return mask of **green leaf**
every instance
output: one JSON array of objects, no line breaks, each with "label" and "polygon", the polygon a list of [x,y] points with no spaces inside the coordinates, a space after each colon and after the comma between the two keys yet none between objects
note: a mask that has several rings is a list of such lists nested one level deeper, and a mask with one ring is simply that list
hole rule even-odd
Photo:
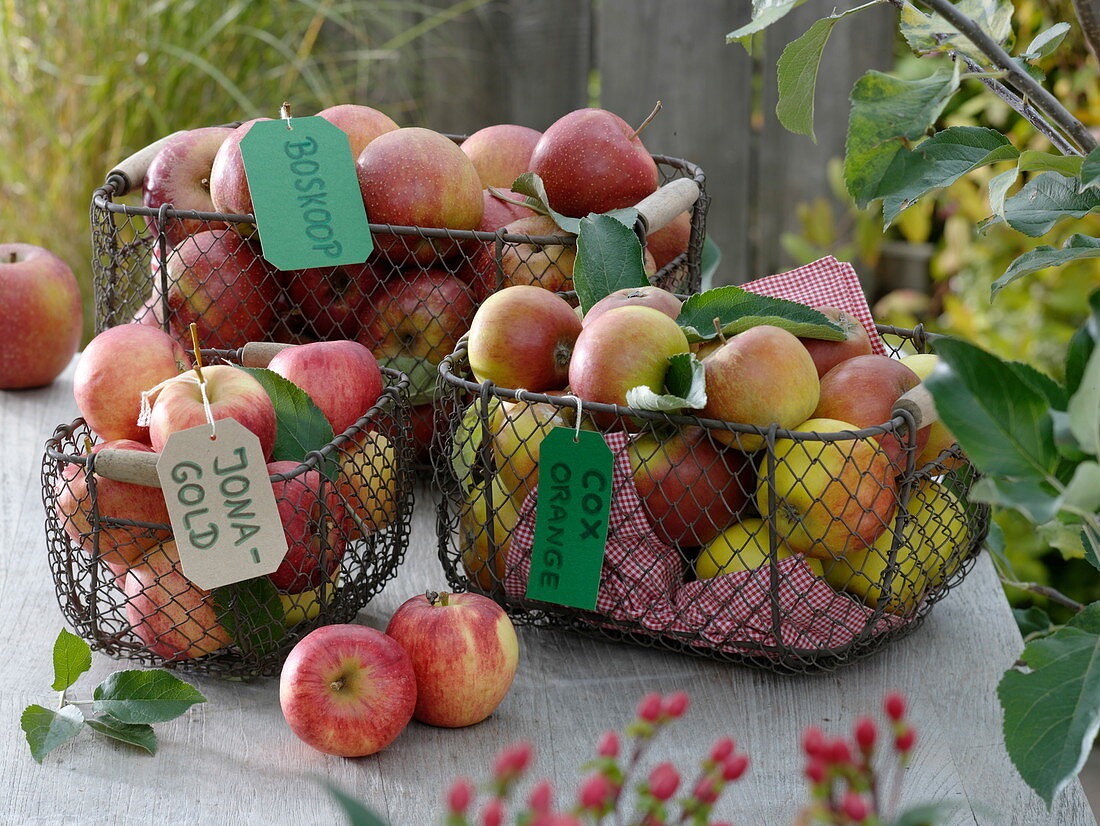
[{"label": "green leaf", "polygon": [[258,380],[270,397],[275,409],[277,430],[271,462],[290,461],[301,462],[307,453],[318,450],[334,438],[333,430],[327,419],[306,392],[290,381],[268,369],[239,367]]},{"label": "green leaf", "polygon": [[1062,497],[1063,507],[1091,513],[1100,512],[1100,463],[1093,461],[1084,461],[1078,464],[1071,479]]},{"label": "green leaf", "polygon": [[709,289],[712,285],[715,274],[722,258],[722,251],[708,234],[704,239],[701,256],[700,265],[701,277],[700,282],[703,290]]},{"label": "green leaf", "polygon": [[1084,549],[1084,558],[1095,568],[1100,570],[1100,536],[1086,527],[1081,532],[1081,538]]},{"label": "green leaf", "polygon": [[1008,191],[1016,181],[1019,174],[1018,167],[1014,167],[991,178],[988,185],[991,210],[994,216],[1002,221],[1004,220],[1004,204]]},{"label": "green leaf", "polygon": [[938,826],[946,821],[951,814],[959,807],[955,804],[943,803],[934,803],[932,804],[922,804],[903,812],[892,822],[891,826]]},{"label": "green leaf", "polygon": [[[540,213],[551,217],[560,229],[578,236],[582,219],[562,215],[551,208],[545,188],[540,176],[534,173],[526,172],[517,177],[511,187],[511,191],[527,196],[531,208]],[[605,214],[632,230],[637,220],[637,211],[632,207],[610,210]]]},{"label": "green leaf", "polygon": [[66,705],[57,711],[45,708],[39,705],[30,705],[24,709],[20,719],[20,725],[25,734],[33,759],[40,764],[49,752],[73,739],[80,731],[84,724],[84,717],[79,708],[73,705]]},{"label": "green leaf", "polygon": [[1034,523],[1042,523],[1053,519],[1060,506],[1060,499],[1049,487],[1046,483],[1031,479],[1015,480],[1008,480],[992,476],[984,476],[974,484],[969,493],[970,500],[1017,510]]},{"label": "green leaf", "polygon": [[1021,634],[1024,638],[1034,634],[1044,633],[1052,627],[1053,623],[1048,614],[1038,607],[1033,606],[1026,609],[1014,608],[1013,614]]},{"label": "green leaf", "polygon": [[1070,427],[1068,412],[1060,410],[1051,410],[1051,416],[1053,424],[1053,434],[1056,447],[1060,456],[1072,462],[1079,462],[1089,457],[1082,449]]},{"label": "green leaf", "polygon": [[998,686],[998,696],[1003,710],[1005,744],[1013,763],[1023,778],[1050,806],[1055,796],[1081,770],[1100,725],[1100,637],[1095,630],[1100,624],[1100,603],[1091,603],[1065,627],[1028,643],[1023,650],[1022,658],[1032,671],[1027,673],[1011,670],[1005,673]]},{"label": "green leaf", "polygon": [[916,141],[934,123],[958,87],[959,67],[957,63],[952,69],[942,69],[923,79],[908,81],[875,71],[869,71],[858,80],[852,90],[844,169],[844,176],[848,191],[861,209],[880,195],[880,184],[890,168],[896,154],[904,148],[903,141]]},{"label": "green leaf", "polygon": [[408,393],[410,406],[433,403],[438,373],[438,366],[426,358],[405,355],[391,356],[378,359],[379,366],[401,371],[409,377],[409,386]]},{"label": "green leaf", "polygon": [[1000,161],[1013,159],[1019,155],[1018,150],[997,130],[979,127],[951,127],[940,132],[926,140],[911,151],[904,148],[896,154],[892,163],[879,185],[878,194],[883,200],[885,226],[889,226],[899,214],[931,190],[948,186],[975,169]]},{"label": "green leaf", "polygon": [[192,705],[205,702],[205,698],[197,689],[165,670],[126,670],[113,673],[96,688],[93,694],[93,714],[98,715],[107,714],[120,722],[130,724],[149,724],[172,720],[186,712]]},{"label": "green leaf", "polygon": [[1020,172],[1054,172],[1065,177],[1075,178],[1080,175],[1084,158],[1080,156],[1068,156],[1049,153],[1036,150],[1026,150],[1020,154],[1018,168]]},{"label": "green leaf", "polygon": [[62,691],[73,685],[80,675],[89,670],[91,665],[91,649],[84,640],[63,628],[53,646],[53,661],[55,678],[52,686],[53,690]]},{"label": "green leaf", "polygon": [[1100,258],[1100,238],[1078,234],[1073,234],[1061,249],[1046,245],[1039,246],[1017,257],[1009,266],[1005,273],[991,285],[991,300],[1004,287],[1022,277],[1046,268],[1061,266],[1072,261],[1093,258]]},{"label": "green leaf", "polygon": [[87,724],[94,730],[113,739],[140,747],[150,754],[156,754],[157,741],[155,733],[151,725],[145,724],[131,724],[123,723],[106,714],[87,720]]},{"label": "green leaf", "polygon": [[707,402],[705,387],[705,368],[693,353],[683,353],[669,357],[669,367],[665,377],[665,394],[654,393],[648,386],[642,385],[628,389],[626,396],[627,406],[645,410],[673,412],[688,409],[701,409]]},{"label": "green leaf", "polygon": [[934,370],[924,382],[933,397],[940,418],[956,437],[959,444],[979,470],[988,475],[1026,478],[1039,480],[1051,473],[1058,460],[1052,437],[1052,425],[1046,399],[1019,377],[1010,365],[995,356],[961,340],[947,338],[937,341],[935,349],[940,358]]},{"label": "green leaf", "polygon": [[684,303],[677,321],[691,342],[712,340],[718,336],[714,321],[718,319],[722,334],[728,336],[762,324],[780,327],[796,335],[838,341],[843,339],[843,331],[819,311],[796,302],[756,294],[739,287],[730,285],[711,289],[688,298]]},{"label": "green leaf", "polygon": [[1078,386],[1069,401],[1068,408],[1070,429],[1082,450],[1094,456],[1100,456],[1100,348],[1094,348],[1088,360]]},{"label": "green leaf", "polygon": [[726,35],[726,43],[739,42],[748,51],[753,36],[785,16],[792,10],[807,0],[754,0],[752,18],[750,22]]},{"label": "green leaf", "polygon": [[582,310],[585,314],[596,302],[619,289],[648,286],[649,280],[645,273],[641,243],[633,230],[609,216],[593,214],[581,219],[573,274],[574,284]]},{"label": "green leaf", "polygon": [[1053,408],[1061,410],[1065,408],[1068,400],[1065,390],[1046,374],[1026,363],[1015,361],[1009,361],[1005,362],[1017,375],[1021,380],[1046,399],[1048,404]]},{"label": "green leaf", "polygon": [[328,790],[338,803],[347,818],[348,826],[389,826],[377,814],[362,803],[333,784],[325,783]]},{"label": "green leaf", "polygon": [[[1097,339],[1090,331],[1088,322],[1079,328],[1071,337],[1067,349],[1065,371],[1067,392],[1072,395],[1079,387],[1089,360],[1097,344]],[[1100,291],[1096,291],[1090,298],[1090,303],[1097,299],[1093,304],[1093,311],[1095,315],[1100,304]]]},{"label": "green leaf", "polygon": [[[986,60],[984,53],[948,21],[936,14],[928,15],[918,10],[910,3],[905,3],[901,9],[900,28],[911,48],[919,54],[957,50],[979,61]],[[987,34],[1000,44],[1006,43],[1011,34],[1011,21],[1013,10],[1012,0],[959,0],[953,3],[959,11],[976,21]]]},{"label": "green leaf", "polygon": [[1080,189],[1082,192],[1087,188],[1100,188],[1100,146],[1090,152],[1084,159],[1080,173]]},{"label": "green leaf", "polygon": [[1078,194],[1077,182],[1066,178],[1059,174],[1047,172],[1032,177],[1016,194],[1005,201],[1005,220],[1015,229],[1029,236],[1036,237],[1046,234],[1058,221],[1068,218],[1080,218],[1100,208],[1100,190],[1090,189]]},{"label": "green leaf", "polygon": [[242,581],[215,588],[212,593],[217,619],[240,648],[248,654],[263,658],[278,650],[288,633],[284,620],[284,610],[276,586],[265,576]]},{"label": "green leaf", "polygon": [[1036,60],[1051,54],[1060,44],[1071,28],[1068,22],[1059,22],[1038,34],[1024,50],[1020,56],[1029,60]]}]

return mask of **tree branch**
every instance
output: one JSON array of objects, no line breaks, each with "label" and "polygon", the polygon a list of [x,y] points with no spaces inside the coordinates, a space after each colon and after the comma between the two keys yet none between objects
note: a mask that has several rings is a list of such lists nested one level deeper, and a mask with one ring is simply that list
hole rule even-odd
[{"label": "tree branch", "polygon": [[1100,0],[1073,0],[1074,6],[1084,37],[1096,60],[1100,62]]},{"label": "tree branch", "polygon": [[1065,132],[1076,145],[1077,151],[1073,154],[1087,154],[1097,146],[1097,141],[1078,119],[1073,116],[1051,93],[1038,83],[1019,66],[1004,49],[987,34],[976,21],[964,14],[948,0],[919,0],[922,4],[930,8],[950,23],[969,40],[998,67],[1005,70],[1012,85]]},{"label": "tree branch", "polygon": [[1003,585],[1026,591],[1046,598],[1054,602],[1077,612],[1081,611],[1085,606],[1060,592],[1054,588],[1037,583],[1012,581],[1002,576],[1001,581]]}]

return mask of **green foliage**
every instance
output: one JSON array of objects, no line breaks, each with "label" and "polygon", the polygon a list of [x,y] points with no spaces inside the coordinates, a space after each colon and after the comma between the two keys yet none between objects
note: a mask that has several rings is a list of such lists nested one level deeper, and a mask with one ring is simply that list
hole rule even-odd
[{"label": "green foliage", "polygon": [[93,709],[96,714],[107,714],[123,724],[151,724],[169,721],[183,714],[194,704],[205,702],[203,695],[195,688],[166,671],[160,670],[139,671],[127,670],[113,673],[93,691]]},{"label": "green foliage", "polygon": [[[552,209],[543,183],[539,175],[531,172],[525,172],[516,178],[511,187],[511,191],[523,195],[523,204],[541,215],[549,216],[559,228],[574,235],[579,235],[582,219],[563,215]],[[612,217],[624,226],[633,229],[637,218],[637,212],[632,206],[608,211],[602,214]],[[511,197],[492,187],[493,192],[504,196],[505,200],[514,201]]]},{"label": "green foliage", "polygon": [[284,611],[278,590],[269,578],[265,576],[221,586],[213,590],[213,598],[219,623],[246,654],[263,658],[276,651],[288,634],[284,621]]},{"label": "green foliage", "polygon": [[705,406],[707,402],[705,386],[705,368],[693,353],[682,353],[670,357],[665,379],[664,393],[658,394],[644,384],[627,390],[626,401],[628,406],[644,410],[674,412],[678,413],[686,409],[696,410]]},{"label": "green foliage", "polygon": [[712,340],[720,335],[731,336],[755,326],[766,324],[780,327],[798,336],[806,336],[828,340],[842,340],[844,334],[839,327],[818,311],[793,301],[756,294],[732,285],[712,289],[688,298],[684,303],[677,321],[691,342]]},{"label": "green foliage", "polygon": [[[941,53],[949,49],[956,50],[973,58],[982,59],[983,53],[952,24],[935,14],[925,14],[909,2],[902,6],[900,18],[900,30],[913,51],[922,54]],[[975,21],[998,43],[1004,44],[1011,37],[1013,6],[1011,0],[957,0],[954,4],[960,11]]]},{"label": "green foliage", "polygon": [[274,405],[276,417],[276,437],[272,455],[272,462],[285,461],[301,462],[309,452],[318,450],[334,438],[333,430],[327,419],[309,396],[295,384],[269,369],[238,367],[254,377],[263,387]]},{"label": "green foliage", "polygon": [[87,671],[91,665],[91,650],[85,641],[63,628],[54,644],[53,659],[55,678],[51,687],[56,691],[63,691],[75,683],[79,676]]},{"label": "green foliage", "polygon": [[633,230],[612,216],[592,214],[580,220],[577,244],[577,251],[573,275],[575,287],[582,311],[586,312],[599,300],[620,289],[648,286],[649,280],[645,273],[641,244]]}]

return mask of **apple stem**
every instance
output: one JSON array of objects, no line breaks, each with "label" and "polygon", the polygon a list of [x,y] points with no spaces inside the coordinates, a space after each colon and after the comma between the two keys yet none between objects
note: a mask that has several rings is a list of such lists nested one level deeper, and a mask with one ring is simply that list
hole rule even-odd
[{"label": "apple stem", "polygon": [[429,604],[433,606],[447,606],[448,604],[447,594],[429,590],[425,592],[425,597]]},{"label": "apple stem", "polygon": [[719,317],[715,317],[713,320],[713,324],[716,331],[719,339],[724,346],[728,342],[723,332],[721,322]]},{"label": "apple stem", "polygon": [[650,123],[662,109],[662,103],[659,99],[651,112],[646,118],[635,130],[631,136],[630,140],[637,138],[640,134]]},{"label": "apple stem", "polygon": [[293,128],[291,124],[291,111],[289,102],[284,101],[280,107],[279,114],[280,119],[286,120],[287,129],[290,130]]},{"label": "apple stem", "polygon": [[202,359],[196,324],[192,322],[189,328],[192,341],[195,360],[195,371],[200,383],[205,383],[202,373]]},{"label": "apple stem", "polygon": [[16,252],[12,251],[9,254],[9,263],[16,263],[18,256]]},{"label": "apple stem", "polygon": [[330,688],[334,691],[338,692],[343,690],[345,683],[344,678],[338,678],[330,683]]}]

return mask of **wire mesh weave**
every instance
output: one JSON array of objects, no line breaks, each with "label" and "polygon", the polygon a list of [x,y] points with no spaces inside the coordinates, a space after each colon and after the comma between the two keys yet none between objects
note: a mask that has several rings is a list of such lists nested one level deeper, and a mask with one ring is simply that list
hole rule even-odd
[{"label": "wire mesh weave", "polygon": [[[277,593],[279,606],[255,607],[255,580],[204,592],[183,576],[160,488],[115,481],[95,472],[96,438],[82,419],[58,427],[46,445],[41,474],[48,556],[60,607],[69,623],[97,651],[149,665],[242,680],[277,674],[292,645],[317,626],[348,622],[395,574],[407,547],[412,510],[411,443],[406,376],[384,369],[384,389],[376,404],[345,432],[301,461],[268,465],[289,550],[278,570],[266,578]],[[208,358],[225,352],[205,351]]]},{"label": "wire mesh weave", "polygon": [[[464,340],[440,366],[436,479],[443,492],[438,516],[438,552],[452,589],[483,592],[501,603],[518,623],[567,630],[789,673],[833,669],[867,655],[918,627],[931,608],[970,570],[988,528],[989,508],[967,500],[976,474],[955,445],[922,467],[916,467],[917,441],[908,412],[882,425],[854,431],[803,433],[605,405],[499,387],[471,379]],[[538,494],[540,443],[553,426],[602,430],[614,457],[610,521],[595,611],[587,611],[526,598]],[[926,333],[879,326],[889,348],[925,351]]]}]

